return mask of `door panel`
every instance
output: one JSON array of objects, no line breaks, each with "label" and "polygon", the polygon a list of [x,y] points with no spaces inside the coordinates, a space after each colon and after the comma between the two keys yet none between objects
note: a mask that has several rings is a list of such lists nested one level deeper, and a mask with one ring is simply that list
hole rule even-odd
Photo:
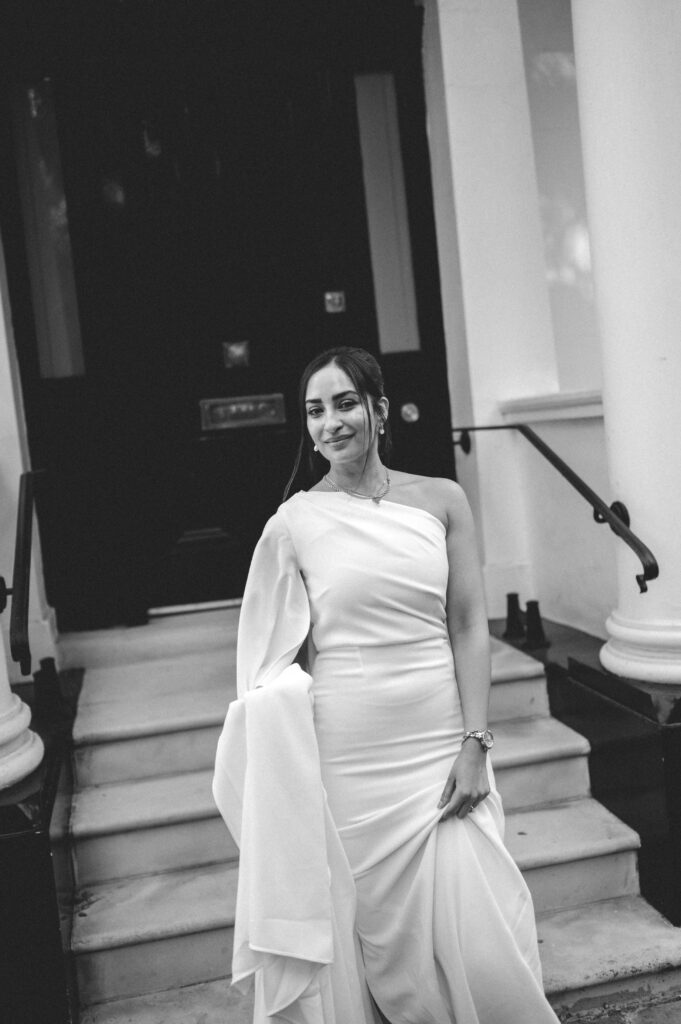
[{"label": "door panel", "polygon": [[[376,71],[393,75],[401,142],[419,338],[417,352],[391,352],[384,357],[395,443],[393,466],[428,473],[453,474],[445,366],[420,68],[420,12],[409,2],[305,3],[218,5],[206,1],[190,5],[101,5],[81,23],[77,49],[68,35],[50,47],[62,47],[54,91],[86,372],[78,381],[43,381],[35,371],[28,314],[21,362],[34,464],[48,467],[51,481],[41,512],[49,593],[63,629],[143,620],[148,607],[239,596],[255,539],[279,501],[297,446],[296,383],[303,364],[332,344],[360,344],[379,354],[378,333],[354,76]],[[200,400],[282,393],[287,417],[285,424],[207,431],[201,427]],[[224,345],[248,341],[246,363],[225,366]],[[327,292],[344,293],[344,312],[326,312]],[[9,255],[17,269],[25,257],[18,242]],[[409,402],[420,414],[402,419],[398,410]]]}]

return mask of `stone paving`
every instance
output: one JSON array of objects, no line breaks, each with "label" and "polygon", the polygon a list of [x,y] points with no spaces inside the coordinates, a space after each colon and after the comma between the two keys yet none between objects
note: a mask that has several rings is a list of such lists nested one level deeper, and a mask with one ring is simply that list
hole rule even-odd
[{"label": "stone paving", "polygon": [[618,1007],[605,1006],[582,1014],[568,1014],[560,1017],[562,1024],[681,1024],[681,997],[676,997],[671,1000],[667,999],[643,1006],[634,1003]]}]

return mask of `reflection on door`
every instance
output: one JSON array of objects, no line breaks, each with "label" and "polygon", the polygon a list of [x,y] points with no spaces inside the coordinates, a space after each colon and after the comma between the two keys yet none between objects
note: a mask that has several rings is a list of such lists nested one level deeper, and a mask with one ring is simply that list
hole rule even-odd
[{"label": "reflection on door", "polygon": [[12,107],[16,144],[17,177],[20,187],[26,250],[35,319],[36,338],[40,372],[43,378],[57,378],[81,375],[84,371],[80,326],[76,294],[66,198],[64,193],[52,81],[47,79],[14,90]]},{"label": "reflection on door", "polygon": [[379,349],[382,354],[397,352],[418,351],[420,347],[407,206],[394,79],[391,73],[355,75],[359,130],[377,320]]}]

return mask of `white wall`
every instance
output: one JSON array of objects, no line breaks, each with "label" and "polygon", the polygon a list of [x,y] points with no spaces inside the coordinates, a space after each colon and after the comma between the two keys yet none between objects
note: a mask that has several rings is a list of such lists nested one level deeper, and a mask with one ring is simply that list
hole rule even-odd
[{"label": "white wall", "polygon": [[[581,146],[570,0],[518,0],[518,5],[537,188],[536,200],[541,216],[546,290],[550,305],[557,389],[528,388],[529,368],[520,361],[497,389],[494,396],[506,421],[526,421],[609,504],[615,499],[609,482],[601,395],[602,361],[593,287]],[[521,600],[539,599],[543,616],[606,639],[605,623],[617,601],[615,546],[621,543],[606,526],[595,524],[590,506],[519,434],[509,452],[517,477],[516,499],[509,508],[494,495],[498,480],[480,481],[503,536],[506,519],[521,520],[527,547],[528,572],[521,578]],[[479,434],[476,447],[491,443]],[[631,586],[638,589],[632,574]]]},{"label": "white wall", "polygon": [[599,335],[595,305],[583,170],[570,1],[566,0],[518,0],[520,22],[543,235],[547,285],[551,309],[560,391],[600,388],[602,376]]},{"label": "white wall", "polygon": [[[499,423],[499,399],[557,390],[557,375],[545,270],[524,65],[516,0],[472,4],[467,0],[425,0],[424,66],[429,137],[453,425]],[[506,592],[529,584],[527,536],[522,514],[524,501],[513,456],[513,438],[499,432],[485,436],[468,460],[459,459],[459,476],[471,499],[478,527],[489,613],[495,616],[503,612]]]},{"label": "white wall", "polygon": [[[524,438],[520,438],[519,469],[525,501],[525,517],[536,593],[520,597],[539,599],[543,617],[583,630],[595,636],[606,638],[605,622],[616,603],[617,593],[615,546],[622,543],[606,525],[596,523],[590,506],[555,469]],[[578,417],[545,420],[528,415],[523,417],[543,440],[601,497],[609,504],[617,497],[611,491],[606,460],[603,416],[582,417],[577,409]],[[632,572],[631,587],[638,589]]]}]

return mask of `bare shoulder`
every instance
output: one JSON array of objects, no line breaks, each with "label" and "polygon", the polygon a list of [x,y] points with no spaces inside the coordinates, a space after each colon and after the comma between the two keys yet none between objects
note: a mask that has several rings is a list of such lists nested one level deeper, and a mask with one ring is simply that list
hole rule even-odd
[{"label": "bare shoulder", "polygon": [[469,506],[464,492],[460,485],[454,481],[446,478],[424,476],[390,470],[391,490],[394,500],[421,508],[438,518],[447,529],[469,516]]},{"label": "bare shoulder", "polygon": [[427,488],[443,510],[445,518],[445,525],[449,528],[455,528],[470,520],[470,507],[464,490],[456,481],[446,478],[424,478],[428,481]]}]

